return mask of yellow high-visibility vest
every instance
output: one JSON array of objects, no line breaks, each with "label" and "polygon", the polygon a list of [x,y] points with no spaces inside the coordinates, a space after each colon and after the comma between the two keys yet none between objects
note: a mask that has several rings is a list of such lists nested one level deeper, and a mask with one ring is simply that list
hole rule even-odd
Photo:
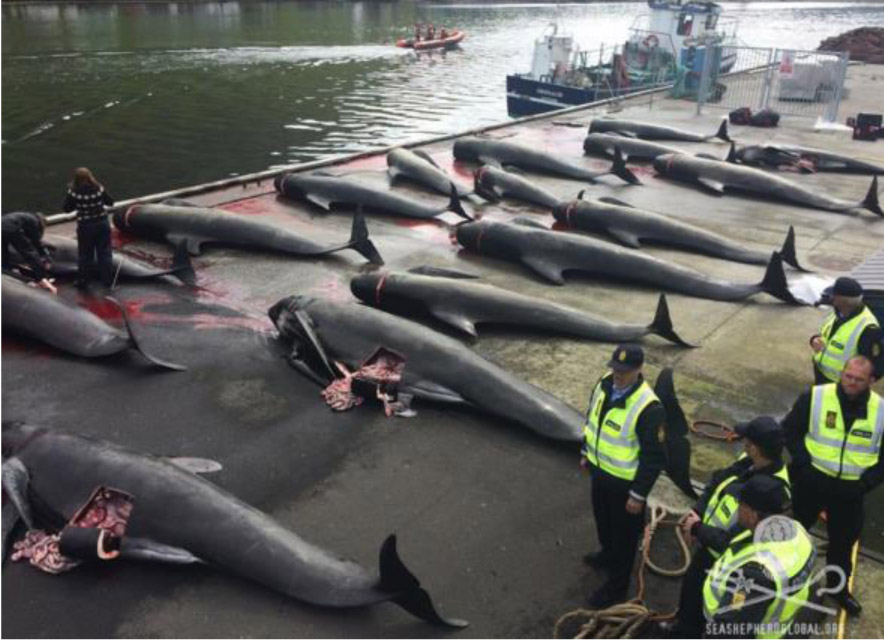
[{"label": "yellow high-visibility vest", "polygon": [[629,395],[623,408],[611,407],[604,416],[604,421],[600,414],[606,398],[601,384],[612,374],[607,374],[596,386],[591,397],[587,419],[584,429],[586,457],[592,465],[616,477],[630,481],[634,479],[638,470],[640,446],[635,428],[641,414],[647,406],[658,399],[654,392],[645,381]]},{"label": "yellow high-visibility vest", "polygon": [[811,463],[818,470],[830,476],[847,480],[858,480],[865,471],[877,463],[884,431],[884,414],[881,397],[874,392],[870,392],[865,419],[855,419],[849,432],[846,432],[841,407],[838,397],[836,383],[814,386],[811,393],[811,407],[808,431],[805,437],[805,446],[811,457]]},{"label": "yellow high-visibility vest", "polygon": [[[733,484],[738,478],[737,474],[727,478],[717,486],[710,499],[702,516],[702,523],[721,529],[729,530],[737,525],[737,513],[739,502],[733,490]],[[773,476],[781,480],[784,484],[788,496],[791,497],[790,480],[787,467],[783,465]],[[715,558],[721,554],[713,549],[707,549]],[[745,458],[747,454],[743,453],[740,458]],[[731,490],[727,491],[730,486]]]},{"label": "yellow high-visibility vest", "polygon": [[[728,592],[733,594],[729,605],[732,610],[738,610],[746,599],[745,585],[741,580],[743,567],[750,563],[757,563],[763,566],[774,585],[775,593],[771,597],[764,617],[756,634],[757,638],[782,638],[787,634],[797,614],[808,599],[815,556],[815,549],[808,533],[797,521],[781,516],[772,516],[778,519],[775,527],[770,528],[777,533],[768,540],[755,540],[753,532],[747,530],[735,537],[726,551],[715,563],[707,575],[703,588],[704,614],[708,622],[712,621],[717,614],[724,613],[722,602]],[[761,529],[769,519],[759,524]]]},{"label": "yellow high-visibility vest", "polygon": [[841,374],[848,360],[856,354],[859,339],[866,328],[879,325],[875,315],[865,306],[860,313],[841,324],[833,335],[830,335],[838,316],[834,311],[828,316],[821,329],[820,334],[825,344],[824,348],[813,355],[813,360],[818,370],[829,380],[833,382],[840,381]]}]

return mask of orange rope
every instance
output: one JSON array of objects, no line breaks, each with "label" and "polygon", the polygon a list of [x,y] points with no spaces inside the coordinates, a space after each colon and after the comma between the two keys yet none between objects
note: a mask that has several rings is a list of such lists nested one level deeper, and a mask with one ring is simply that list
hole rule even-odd
[{"label": "orange rope", "polygon": [[[699,436],[711,439],[731,442],[739,439],[739,436],[736,434],[731,426],[721,423],[709,420],[695,420],[690,427],[691,431]],[[719,430],[720,433],[711,433],[705,430],[701,430],[701,427],[710,427]]]}]

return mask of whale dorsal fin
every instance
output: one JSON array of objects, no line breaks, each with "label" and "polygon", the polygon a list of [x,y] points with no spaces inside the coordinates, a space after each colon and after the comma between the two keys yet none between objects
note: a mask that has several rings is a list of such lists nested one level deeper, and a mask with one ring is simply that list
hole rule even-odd
[{"label": "whale dorsal fin", "polygon": [[478,334],[474,323],[463,315],[456,312],[431,307],[430,312],[434,317],[458,330],[467,334],[475,338]]},{"label": "whale dorsal fin", "polygon": [[561,266],[556,264],[546,256],[529,254],[521,257],[523,263],[544,278],[557,285],[564,285],[563,270]]},{"label": "whale dorsal fin", "polygon": [[612,237],[625,246],[638,249],[641,245],[639,238],[632,232],[622,229],[614,227],[610,227],[606,230]]},{"label": "whale dorsal fin", "polygon": [[182,469],[190,472],[194,474],[203,474],[216,472],[222,470],[222,465],[216,461],[208,459],[192,457],[166,457],[167,461]]}]

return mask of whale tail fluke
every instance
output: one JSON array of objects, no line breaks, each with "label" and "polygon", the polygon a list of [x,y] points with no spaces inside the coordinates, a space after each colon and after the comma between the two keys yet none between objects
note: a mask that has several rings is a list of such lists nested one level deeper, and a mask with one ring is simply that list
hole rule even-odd
[{"label": "whale tail fluke", "polygon": [[872,182],[866,196],[860,206],[874,213],[879,216],[884,217],[884,210],[881,208],[878,195],[878,180],[877,175],[873,177]]},{"label": "whale tail fluke", "polygon": [[384,261],[376,247],[370,239],[365,219],[360,207],[355,214],[353,220],[349,245],[363,256],[371,263],[377,265],[383,265]]},{"label": "whale tail fluke", "polygon": [[105,299],[115,306],[121,313],[132,347],[136,350],[147,360],[152,364],[161,368],[173,371],[186,371],[185,366],[166,361],[150,354],[143,349],[138,338],[134,332],[129,318],[123,306],[114,297],[106,296]]},{"label": "whale tail fluke", "polygon": [[175,248],[173,263],[169,273],[186,285],[193,286],[196,284],[196,274],[190,256],[189,252],[185,243],[179,243]]},{"label": "whale tail fluke", "polygon": [[726,142],[732,143],[733,141],[729,136],[727,124],[728,124],[728,120],[725,118],[723,118],[719,127],[718,131],[711,137],[717,138]]},{"label": "whale tail fluke", "polygon": [[630,184],[641,184],[640,180],[626,165],[626,160],[619,146],[615,145],[614,150],[614,156],[612,165],[610,172],[626,182]]},{"label": "whale tail fluke", "polygon": [[474,217],[467,212],[464,208],[460,197],[458,193],[456,185],[452,182],[450,186],[450,200],[446,210],[454,213],[468,221],[474,220]]},{"label": "whale tail fluke", "polygon": [[790,226],[782,247],[779,252],[780,255],[783,261],[800,271],[807,273],[812,273],[812,271],[801,266],[798,261],[796,248],[794,227]]},{"label": "whale tail fluke", "polygon": [[782,301],[798,305],[804,304],[794,297],[789,289],[787,280],[783,266],[783,260],[779,253],[773,251],[763,279],[759,285],[760,290]]},{"label": "whale tail fluke", "polygon": [[659,336],[676,344],[687,347],[692,348],[696,346],[685,341],[675,332],[669,311],[667,299],[664,294],[661,293],[653,322],[647,328],[650,333]]},{"label": "whale tail fluke", "polygon": [[418,580],[403,563],[398,554],[396,547],[396,535],[389,535],[380,549],[380,590],[395,595],[391,600],[413,615],[431,624],[453,628],[463,628],[467,626],[468,622],[458,619],[443,618],[436,610],[428,594],[421,586]]},{"label": "whale tail fluke", "polygon": [[663,407],[665,412],[665,420],[663,434],[663,444],[666,455],[666,472],[676,485],[689,497],[696,498],[697,494],[692,484],[690,476],[691,445],[687,437],[689,429],[686,416],[679,402],[674,385],[672,369],[667,367],[660,372],[654,386],[654,391]]}]

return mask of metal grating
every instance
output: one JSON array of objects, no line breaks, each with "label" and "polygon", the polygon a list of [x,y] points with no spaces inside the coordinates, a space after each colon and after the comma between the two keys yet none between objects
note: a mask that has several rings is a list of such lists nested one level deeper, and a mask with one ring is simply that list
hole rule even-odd
[{"label": "metal grating", "polygon": [[869,293],[875,292],[880,295],[884,295],[884,248],[868,258],[857,267],[851,271],[850,275],[862,284],[864,290]]}]

